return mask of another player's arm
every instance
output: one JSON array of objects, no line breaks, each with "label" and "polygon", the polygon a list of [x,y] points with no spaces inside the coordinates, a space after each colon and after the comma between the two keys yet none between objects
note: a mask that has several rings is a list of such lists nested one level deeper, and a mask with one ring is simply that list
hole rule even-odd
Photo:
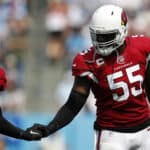
[{"label": "another player's arm", "polygon": [[150,103],[150,60],[149,60],[147,68],[145,75],[145,85],[146,93],[149,101]]},{"label": "another player's arm", "polygon": [[30,141],[31,140],[39,140],[41,139],[41,135],[40,134],[36,135],[30,134],[30,132],[22,130],[22,129],[17,127],[10,122],[6,119],[4,117],[2,113],[1,107],[0,109],[0,134],[1,134],[11,137],[18,139],[22,139]]},{"label": "another player's arm", "polygon": [[[30,140],[39,140],[41,139],[41,135],[39,134],[31,134],[30,132],[22,130],[22,129],[17,127],[7,120],[3,115],[1,108],[0,109],[0,134],[1,134],[11,137],[19,139]],[[4,69],[0,67],[0,92],[3,91],[5,91],[7,82],[6,75]]]},{"label": "another player's arm", "polygon": [[31,128],[27,129],[30,130],[42,132],[44,138],[45,137],[49,135],[62,128],[71,122],[81,109],[85,103],[89,94],[90,89],[91,85],[91,81],[90,81],[84,77],[75,77],[74,83],[68,99],[65,104],[61,107],[54,118],[47,126],[39,124],[34,124]]}]

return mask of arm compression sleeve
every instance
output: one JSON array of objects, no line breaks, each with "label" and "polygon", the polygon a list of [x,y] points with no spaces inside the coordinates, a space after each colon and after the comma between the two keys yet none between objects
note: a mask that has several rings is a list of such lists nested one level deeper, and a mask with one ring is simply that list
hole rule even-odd
[{"label": "arm compression sleeve", "polygon": [[145,85],[146,93],[149,101],[150,103],[150,61],[149,59],[148,63],[145,75]]},{"label": "arm compression sleeve", "polygon": [[54,118],[48,125],[49,134],[53,133],[59,129],[63,127],[72,121],[73,119],[78,113],[81,109],[85,103],[87,98],[87,95],[82,94],[75,91],[72,91],[67,102],[63,105]]},{"label": "arm compression sleeve", "polygon": [[22,136],[21,135],[23,131],[24,130],[20,130],[22,129],[16,127],[3,117],[1,109],[0,110],[0,132],[1,134],[6,135],[12,137],[21,139]]}]

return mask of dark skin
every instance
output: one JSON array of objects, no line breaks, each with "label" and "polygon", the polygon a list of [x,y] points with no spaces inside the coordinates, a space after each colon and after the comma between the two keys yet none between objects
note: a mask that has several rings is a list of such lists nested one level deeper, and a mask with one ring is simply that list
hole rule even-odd
[{"label": "dark skin", "polygon": [[84,77],[75,77],[73,86],[72,90],[76,91],[77,92],[85,95],[89,95],[90,89],[92,82]]}]

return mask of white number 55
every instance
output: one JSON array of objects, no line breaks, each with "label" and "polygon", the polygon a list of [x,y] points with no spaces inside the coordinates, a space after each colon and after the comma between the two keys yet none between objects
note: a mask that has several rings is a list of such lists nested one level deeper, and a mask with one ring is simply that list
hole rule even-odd
[{"label": "white number 55", "polygon": [[123,94],[121,96],[116,93],[111,94],[113,95],[113,99],[116,101],[122,101],[127,100],[130,94],[130,91],[131,89],[131,93],[133,96],[137,96],[139,95],[143,92],[142,89],[143,77],[140,75],[134,75],[134,72],[139,70],[140,68],[139,64],[134,66],[133,66],[126,69],[127,76],[129,80],[130,83],[135,83],[139,85],[139,89],[135,89],[137,88],[135,87],[134,86],[129,89],[128,84],[126,82],[122,81],[116,82],[115,84],[115,79],[117,79],[123,77],[123,72],[121,71],[119,71],[115,73],[108,75],[107,78],[110,89],[113,90],[120,88],[124,89],[123,90]]}]

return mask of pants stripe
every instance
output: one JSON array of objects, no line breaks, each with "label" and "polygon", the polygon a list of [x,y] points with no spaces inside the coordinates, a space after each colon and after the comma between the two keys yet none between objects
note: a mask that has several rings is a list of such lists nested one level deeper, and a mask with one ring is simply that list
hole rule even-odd
[{"label": "pants stripe", "polygon": [[98,131],[97,141],[96,146],[96,150],[100,150],[100,143],[101,133],[102,132]]}]

